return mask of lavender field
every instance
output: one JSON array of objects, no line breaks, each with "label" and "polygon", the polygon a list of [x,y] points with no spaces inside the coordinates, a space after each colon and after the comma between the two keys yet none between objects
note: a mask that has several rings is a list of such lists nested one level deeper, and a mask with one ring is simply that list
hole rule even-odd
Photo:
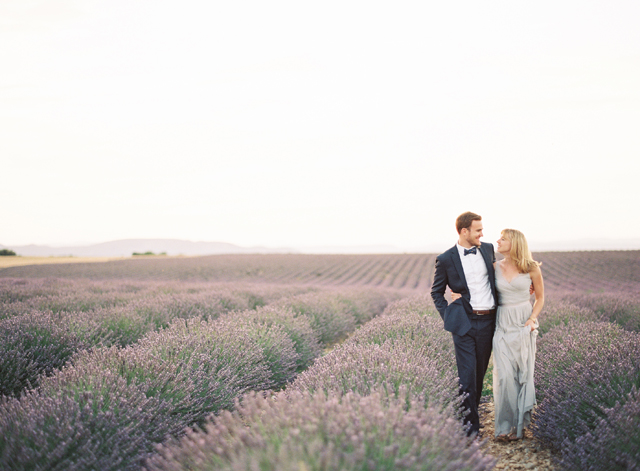
[{"label": "lavender field", "polygon": [[[452,342],[429,298],[435,254],[396,254],[392,255],[231,255],[13,267],[0,270],[0,469],[31,470],[88,470],[93,469],[206,470],[461,469],[476,470],[493,469],[497,461],[475,442],[470,442],[462,431]],[[541,316],[536,375],[538,399],[533,434],[555,452],[557,469],[640,469],[640,251],[535,253],[542,262],[548,301]]]},{"label": "lavender field", "polygon": [[[40,265],[10,267],[0,270],[0,278],[54,278],[96,280],[111,280],[217,282],[242,281],[256,283],[309,285],[318,286],[359,286],[378,287],[425,292],[431,287],[436,254],[339,255],[274,254],[242,255],[218,255],[184,258],[161,258],[120,260],[101,263],[87,263]],[[602,292],[607,291],[637,292],[640,285],[640,251],[591,251],[587,252],[544,252],[534,254],[535,258],[543,262],[545,279],[550,291]]]}]

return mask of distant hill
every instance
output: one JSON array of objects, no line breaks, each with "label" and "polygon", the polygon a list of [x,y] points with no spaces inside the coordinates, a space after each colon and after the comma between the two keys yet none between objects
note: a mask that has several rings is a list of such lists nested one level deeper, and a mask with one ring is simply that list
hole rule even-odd
[{"label": "distant hill", "polygon": [[[597,251],[636,250],[640,250],[640,239],[607,239],[603,238],[597,239],[578,239],[571,241],[567,240],[563,241],[543,241],[529,240],[529,246],[532,252],[563,252],[586,251]],[[446,250],[455,244],[455,238],[452,238],[450,242],[446,244],[434,244],[418,247],[405,251],[409,253],[440,253]],[[485,237],[482,241],[492,243],[496,249],[495,241]]]},{"label": "distant hill", "polygon": [[343,246],[333,245],[331,246],[302,246],[296,248],[299,253],[310,254],[388,254],[405,253],[409,251],[392,245],[373,245],[351,246]]},{"label": "distant hill", "polygon": [[[334,246],[305,246],[290,248],[272,248],[260,246],[243,247],[223,242],[197,242],[175,239],[127,239],[82,246],[74,246],[54,247],[42,245],[7,246],[0,244],[0,249],[8,248],[23,256],[45,256],[112,257],[131,256],[133,252],[142,253],[149,251],[157,254],[165,252],[169,255],[193,255],[283,253],[330,254],[382,254],[405,253],[441,253],[455,243],[455,237],[449,243],[431,244],[418,247],[402,248],[390,245]],[[583,239],[574,241],[541,242],[531,241],[529,246],[533,252],[560,251],[627,250],[640,250],[640,239]]]},{"label": "distant hill", "polygon": [[54,247],[42,245],[7,246],[0,245],[0,249],[8,248],[23,256],[66,256],[93,257],[97,256],[108,257],[131,256],[133,252],[143,253],[149,251],[156,253],[165,252],[169,255],[198,255],[256,253],[298,253],[294,250],[286,248],[244,247],[222,242],[196,242],[174,239],[125,239],[84,246],[76,246]]}]

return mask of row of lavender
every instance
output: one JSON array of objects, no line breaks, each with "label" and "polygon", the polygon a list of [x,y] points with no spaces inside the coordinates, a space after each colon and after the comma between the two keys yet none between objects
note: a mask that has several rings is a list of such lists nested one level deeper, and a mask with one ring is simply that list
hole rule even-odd
[{"label": "row of lavender", "polygon": [[14,279],[0,279],[0,395],[17,395],[26,388],[37,386],[40,377],[61,368],[74,353],[97,346],[126,346],[134,343],[149,332],[165,328],[175,319],[182,318],[214,319],[225,313],[257,308],[284,297],[316,290],[291,286],[259,285],[236,283],[186,283],[120,282],[108,281],[100,282],[47,279],[20,280]]},{"label": "row of lavender", "polygon": [[170,281],[158,282],[139,280],[127,280],[107,279],[96,281],[82,279],[42,278],[0,278],[0,320],[33,311],[72,312],[81,312],[134,305],[142,309],[148,304],[147,310],[166,304],[162,308],[183,311],[188,308],[195,314],[205,315],[216,314],[231,309],[253,308],[285,295],[296,294],[313,289],[294,285],[255,284],[236,282],[198,282]]},{"label": "row of lavender", "polygon": [[367,290],[332,290],[286,297],[266,306],[213,318],[174,319],[167,328],[149,332],[132,345],[94,348],[78,352],[65,367],[41,379],[39,388],[25,391],[17,398],[3,397],[0,407],[0,469],[25,470],[111,470],[138,469],[156,445],[171,437],[180,436],[186,428],[203,422],[208,415],[232,407],[235,399],[246,392],[280,388],[292,380],[320,354],[325,345],[343,337],[357,325],[381,313],[388,302],[389,293]]},{"label": "row of lavender", "polygon": [[596,292],[585,293],[575,292],[562,292],[554,293],[554,298],[562,299],[566,302],[584,308],[594,311],[597,315],[598,320],[609,321],[618,324],[626,330],[640,332],[640,291],[639,289],[630,292],[620,291]]},{"label": "row of lavender", "polygon": [[542,318],[541,335],[538,342],[535,377],[538,406],[535,413],[534,435],[558,451],[560,468],[570,470],[640,470],[640,333],[636,331],[639,319],[637,295],[602,294],[563,295],[564,301],[546,308]]},{"label": "row of lavender", "polygon": [[592,292],[624,292],[630,294],[638,293],[640,286],[640,250],[627,250],[625,251],[586,251],[564,252],[548,252],[534,253],[534,258],[541,262],[546,286],[553,291],[572,291],[577,293]]},{"label": "row of lavender", "polygon": [[363,326],[343,344],[318,360],[284,391],[276,394],[249,394],[237,403],[235,410],[212,417],[201,428],[191,431],[180,440],[160,447],[158,454],[149,460],[145,469],[156,471],[248,470],[252,469],[293,471],[306,470],[478,470],[492,469],[495,459],[481,454],[478,443],[467,438],[461,424],[454,353],[450,335],[442,329],[442,322],[429,299],[417,297],[395,302],[386,313]]}]

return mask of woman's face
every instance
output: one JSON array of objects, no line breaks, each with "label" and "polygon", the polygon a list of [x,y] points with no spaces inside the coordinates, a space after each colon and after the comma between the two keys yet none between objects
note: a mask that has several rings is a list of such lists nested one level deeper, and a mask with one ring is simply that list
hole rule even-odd
[{"label": "woman's face", "polygon": [[511,241],[507,239],[506,239],[504,235],[501,235],[499,239],[497,241],[498,253],[504,254],[508,254],[510,252],[511,248]]}]

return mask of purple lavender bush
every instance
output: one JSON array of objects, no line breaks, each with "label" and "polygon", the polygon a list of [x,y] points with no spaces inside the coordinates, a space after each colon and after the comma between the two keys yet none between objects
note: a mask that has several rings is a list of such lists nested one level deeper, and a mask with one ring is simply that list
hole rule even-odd
[{"label": "purple lavender bush", "polygon": [[156,397],[174,405],[176,412],[184,416],[184,426],[202,420],[209,414],[231,406],[237,396],[250,390],[261,390],[281,386],[295,376],[297,355],[292,341],[279,325],[266,326],[240,318],[227,318],[209,322],[196,319],[177,320],[168,328],[158,332],[152,332],[133,346],[123,349],[100,349],[74,358],[75,368],[98,364],[117,372],[128,382],[143,387],[147,396]]},{"label": "purple lavender bush", "polygon": [[287,333],[288,329],[277,323],[257,322],[240,316],[236,318],[225,318],[214,327],[219,332],[224,329],[236,335],[240,332],[246,332],[242,337],[244,341],[254,342],[261,350],[269,371],[270,385],[258,388],[256,386],[253,390],[272,388],[279,389],[295,378],[299,363],[299,356],[296,350],[295,343]]},{"label": "purple lavender bush", "polygon": [[421,399],[439,410],[449,409],[452,413],[458,409],[459,405],[457,398],[458,383],[455,371],[441,370],[437,360],[431,358],[419,349],[409,349],[385,344],[381,346],[376,344],[363,345],[349,344],[337,348],[317,361],[306,371],[300,374],[287,391],[303,391],[345,394],[353,391],[365,396],[376,390],[384,390],[388,396],[398,397],[401,390],[405,390],[413,397]]},{"label": "purple lavender bush", "polygon": [[405,351],[409,355],[427,359],[437,371],[437,376],[430,376],[433,380],[444,381],[440,384],[450,384],[451,378],[457,378],[454,347],[450,334],[443,329],[442,321],[430,297],[421,295],[402,299],[390,305],[385,314],[361,327],[348,339],[347,343],[361,345],[376,344],[395,351]]},{"label": "purple lavender bush", "polygon": [[59,281],[51,279],[41,279],[37,281],[19,278],[6,278],[0,280],[0,305],[7,305],[13,303],[21,302],[35,296],[42,296],[47,294],[51,294],[59,290]]},{"label": "purple lavender bush", "polygon": [[30,307],[37,310],[57,312],[75,312],[90,311],[94,309],[125,305],[141,294],[140,288],[129,285],[115,284],[111,281],[100,284],[84,281],[45,279],[24,280],[26,284],[20,285],[16,284],[16,280],[8,279],[0,280],[0,286],[10,291],[18,290],[9,302],[2,302],[6,305],[16,304],[18,308]]},{"label": "purple lavender bush", "polygon": [[393,293],[382,292],[378,293],[374,290],[354,289],[309,293],[281,299],[275,305],[292,309],[295,313],[308,317],[313,330],[318,333],[321,344],[329,345],[345,338],[348,333],[352,332],[359,323],[370,319],[382,313],[387,305],[389,297],[395,296]]},{"label": "purple lavender bush", "polygon": [[[556,383],[568,374],[575,372],[580,374],[584,371],[593,370],[599,374],[611,364],[617,361],[629,361],[633,364],[637,359],[632,347],[637,344],[639,336],[635,333],[626,331],[618,326],[608,322],[584,322],[558,326],[552,329],[539,339],[537,343],[536,372],[535,381],[538,399],[544,399],[545,395],[554,388]],[[601,367],[597,366],[598,362],[602,363]]]},{"label": "purple lavender bush", "polygon": [[442,319],[436,314],[431,301],[422,296],[394,302],[383,315],[364,325],[343,344],[315,362],[309,369],[301,374],[289,389],[299,391],[330,391],[342,394],[352,391],[365,395],[382,388],[390,395],[397,396],[400,390],[404,389],[428,403],[456,413],[459,406],[457,373],[451,336],[442,329]]},{"label": "purple lavender bush", "polygon": [[[143,313],[138,312],[132,304],[125,306],[116,306],[108,308],[101,308],[85,313],[82,317],[89,319],[98,324],[104,333],[106,338],[102,343],[106,346],[110,346],[115,345],[123,347],[133,344],[150,332],[159,329],[161,324]],[[169,319],[163,318],[164,323],[170,323]]]},{"label": "purple lavender bush", "polygon": [[607,410],[625,402],[633,390],[640,387],[640,334],[627,331],[616,325],[606,322],[587,322],[580,324],[561,325],[551,330],[539,339],[538,346],[535,379],[539,404],[534,415],[533,431],[538,438],[557,448],[566,449],[579,438],[594,431],[602,419],[606,417]]},{"label": "purple lavender bush", "polygon": [[[293,310],[296,314],[305,316],[309,319],[312,329],[318,333],[320,342],[325,345],[333,343],[346,336],[347,333],[355,330],[356,322],[354,316],[349,313],[341,312],[339,303],[335,299],[327,300],[327,294],[323,293],[311,293],[281,300],[276,305],[280,307],[287,307]],[[334,294],[331,298],[335,298]]]},{"label": "purple lavender bush", "polygon": [[254,311],[245,311],[239,314],[231,314],[231,317],[242,316],[244,319],[269,326],[275,324],[280,326],[292,340],[297,357],[296,364],[296,371],[299,372],[308,368],[312,363],[322,352],[318,333],[312,329],[309,319],[305,316],[298,315],[289,308],[271,306],[259,307]]},{"label": "purple lavender bush", "polygon": [[448,354],[453,346],[449,334],[443,330],[442,322],[431,300],[424,296],[414,296],[391,303],[384,314],[373,321],[366,324],[356,331],[347,341],[353,343],[371,343],[382,344],[386,342],[399,342],[415,348],[445,349]]},{"label": "purple lavender bush", "polygon": [[551,295],[546,298],[544,309],[540,316],[539,323],[539,334],[543,335],[550,330],[559,325],[565,325],[577,323],[605,321],[605,316],[594,311],[593,309],[568,302],[564,296],[557,296]]},{"label": "purple lavender bush", "polygon": [[399,295],[391,291],[362,288],[352,288],[338,290],[337,301],[341,307],[341,311],[352,315],[355,320],[356,325],[362,325],[384,312],[390,301],[398,299]]},{"label": "purple lavender bush", "polygon": [[149,471],[247,470],[252,469],[285,471],[376,470],[486,470],[494,468],[495,460],[480,453],[479,444],[468,439],[457,421],[417,401],[402,390],[398,399],[388,397],[387,393],[375,391],[367,396],[351,393],[340,396],[334,394],[299,392],[276,395],[248,394],[237,404],[234,412],[226,411],[210,419],[201,430],[193,430],[178,442],[160,447],[158,455],[149,459],[144,467]]},{"label": "purple lavender bush", "polygon": [[107,339],[107,334],[96,323],[84,318],[81,314],[66,315],[49,312],[32,312],[24,315],[11,317],[0,321],[0,395],[15,396],[28,387],[37,387],[41,375],[49,375],[64,365],[75,352],[98,344]]},{"label": "purple lavender bush", "polygon": [[60,283],[56,280],[30,280],[9,278],[7,279],[0,279],[0,320],[19,315],[23,315],[32,311],[42,311],[42,309],[38,309],[33,306],[32,298],[52,296],[60,289]]},{"label": "purple lavender bush", "polygon": [[593,293],[563,293],[562,297],[568,301],[577,305],[592,309],[602,318],[618,324],[627,330],[640,332],[640,295],[637,291],[625,292],[611,292]]},{"label": "purple lavender bush", "polygon": [[0,469],[19,471],[131,470],[140,469],[140,465],[151,452],[153,444],[164,439],[166,434],[178,432],[180,425],[172,417],[172,407],[156,398],[146,396],[142,388],[129,384],[121,377],[95,364],[92,373],[85,372],[79,377],[73,377],[76,373],[73,369],[48,379],[47,387],[42,391],[27,391],[19,398],[0,398]]},{"label": "purple lavender bush", "polygon": [[614,407],[605,410],[605,415],[598,423],[593,431],[579,437],[563,449],[562,458],[560,464],[563,469],[578,469],[586,471],[597,471],[605,469],[609,471],[623,471],[640,470],[640,395],[637,389],[633,389],[624,403],[618,403]]}]

